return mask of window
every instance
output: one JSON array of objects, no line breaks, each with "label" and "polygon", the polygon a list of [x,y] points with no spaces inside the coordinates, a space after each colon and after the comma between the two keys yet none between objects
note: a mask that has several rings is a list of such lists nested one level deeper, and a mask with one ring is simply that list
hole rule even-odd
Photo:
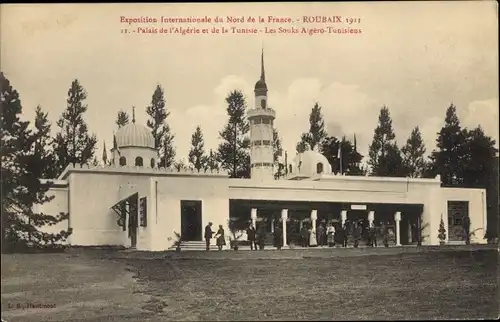
[{"label": "window", "polygon": [[290,173],[294,172],[292,170],[292,165],[289,165],[289,173]]},{"label": "window", "polygon": [[261,108],[265,109],[266,107],[266,101],[267,100],[263,99],[261,101]]},{"label": "window", "polygon": [[317,163],[316,170],[318,174],[324,173],[323,172],[323,164],[321,163]]},{"label": "window", "polygon": [[138,166],[142,167],[143,165],[143,161],[142,157],[136,157],[135,162],[135,166]]},{"label": "window", "polygon": [[151,158],[150,164],[152,169],[153,168],[155,167],[155,159],[153,158]]},{"label": "window", "polygon": [[254,145],[256,146],[260,146],[262,143],[259,139],[258,141],[254,141]]},{"label": "window", "polygon": [[120,157],[119,161],[119,165],[121,166],[125,166],[126,164],[126,158],[122,156],[123,157]]},{"label": "window", "polygon": [[269,145],[272,143],[268,140],[264,140],[263,143],[263,145]]},{"label": "window", "polygon": [[270,124],[270,119],[266,118],[263,118],[262,121],[263,124]]},{"label": "window", "polygon": [[261,124],[262,123],[262,119],[261,118],[257,118],[254,120],[254,124]]}]

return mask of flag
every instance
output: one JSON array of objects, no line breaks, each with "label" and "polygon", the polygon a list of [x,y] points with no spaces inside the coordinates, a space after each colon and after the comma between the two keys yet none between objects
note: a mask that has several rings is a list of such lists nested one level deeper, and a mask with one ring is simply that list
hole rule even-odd
[{"label": "flag", "polygon": [[343,170],[342,167],[342,143],[344,142],[344,138],[342,138],[342,139],[339,143],[338,148],[338,152],[337,157],[339,160],[340,174],[344,173],[341,171]]},{"label": "flag", "polygon": [[105,166],[107,163],[107,152],[105,143],[104,141],[103,150],[103,152],[102,159]]},{"label": "flag", "polygon": [[288,168],[287,155],[287,151],[285,151],[285,174],[288,174]]},{"label": "flag", "polygon": [[113,150],[117,152],[119,156],[120,154],[121,156],[120,151],[117,144],[116,137],[117,136],[113,135]]}]

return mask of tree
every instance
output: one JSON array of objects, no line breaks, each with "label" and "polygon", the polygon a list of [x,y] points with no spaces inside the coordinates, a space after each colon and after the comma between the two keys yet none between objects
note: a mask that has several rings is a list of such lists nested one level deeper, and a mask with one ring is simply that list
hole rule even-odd
[{"label": "tree", "polygon": [[128,124],[129,122],[130,117],[129,117],[128,113],[122,110],[121,109],[118,113],[116,123],[119,129],[120,128],[123,126]]},{"label": "tree", "polygon": [[170,114],[166,109],[166,105],[164,97],[164,92],[161,86],[158,84],[152,96],[151,104],[146,109],[149,118],[146,125],[151,129],[154,139],[155,147],[158,151],[160,156],[160,166],[168,168],[174,164],[174,160],[176,153],[173,145],[173,141],[175,137],[171,132],[170,127],[167,123],[166,120]]},{"label": "tree", "polygon": [[301,153],[308,149],[313,150],[316,148],[318,148],[322,141],[327,137],[327,133],[325,129],[325,125],[321,111],[321,108],[317,102],[315,104],[311,111],[309,118],[310,127],[309,132],[301,134],[301,138],[296,148],[298,153]]},{"label": "tree", "polygon": [[496,155],[498,151],[495,147],[495,140],[485,134],[482,128],[479,126],[474,129],[469,131],[465,130],[466,140],[464,147],[465,154],[464,158],[463,179],[463,186],[470,188],[481,188],[486,189],[487,219],[487,227],[486,236],[489,238],[498,236],[497,226],[498,218],[498,159]]},{"label": "tree", "polygon": [[250,141],[247,135],[250,129],[249,124],[245,117],[246,107],[245,97],[241,91],[236,90],[231,92],[226,99],[228,105],[227,112],[229,118],[227,123],[219,134],[223,142],[219,145],[217,154],[219,163],[223,169],[227,170],[231,178],[250,178],[250,154],[249,156]]},{"label": "tree", "polygon": [[425,170],[426,166],[426,162],[424,156],[426,150],[425,145],[422,139],[420,131],[417,125],[412,131],[405,145],[402,149],[403,159],[403,164],[405,175],[411,178],[416,178],[423,177]]},{"label": "tree", "polygon": [[431,155],[432,171],[435,174],[440,174],[443,186],[454,186],[461,185],[463,182],[465,154],[466,132],[461,127],[460,122],[456,113],[456,107],[451,103],[446,112],[445,123],[444,125],[438,134],[437,140],[437,149],[433,151]]},{"label": "tree", "polygon": [[45,203],[53,198],[45,195],[51,185],[42,183],[40,179],[46,170],[45,165],[48,159],[40,150],[46,141],[42,140],[45,136],[45,125],[42,132],[35,126],[35,132],[28,129],[29,122],[21,121],[19,117],[22,113],[22,105],[17,91],[12,88],[8,79],[0,71],[0,102],[2,107],[1,120],[2,131],[0,149],[1,163],[2,230],[2,251],[9,252],[23,250],[27,247],[41,247],[64,240],[71,234],[71,229],[55,234],[47,233],[40,229],[46,225],[54,225],[68,218],[68,214],[59,214],[54,216],[35,212],[35,205]]},{"label": "tree", "polygon": [[40,178],[56,178],[57,173],[55,156],[51,148],[53,144],[53,140],[51,136],[51,124],[48,119],[48,113],[44,113],[41,107],[37,105],[34,125],[35,129],[34,134],[34,148],[33,152],[36,156],[37,160],[39,161],[38,166],[40,169]]},{"label": "tree", "polygon": [[340,154],[342,161],[342,173],[349,175],[364,175],[364,170],[359,166],[363,157],[357,150],[354,144],[352,143],[344,137],[340,140],[332,136],[324,139],[320,146],[320,151],[327,159],[331,166],[334,173],[340,173],[340,159],[338,158],[339,146],[342,149]]},{"label": "tree", "polygon": [[91,162],[93,158],[97,141],[95,134],[89,134],[87,125],[83,117],[88,108],[84,102],[88,94],[76,78],[72,83],[68,92],[67,107],[57,122],[60,131],[56,136],[54,142],[54,149],[57,159],[57,170],[59,175],[69,164],[87,164]]},{"label": "tree", "polygon": [[280,163],[280,158],[283,154],[283,150],[278,130],[274,128],[273,131],[273,159],[274,169],[276,170],[274,175],[276,179],[277,178],[284,176],[286,171],[285,166],[281,161]]},{"label": "tree", "polygon": [[192,147],[189,153],[189,162],[198,172],[205,168],[207,161],[207,157],[204,150],[204,140],[202,131],[199,125],[197,127],[191,138],[191,143]]},{"label": "tree", "polygon": [[205,165],[205,171],[209,170],[212,171],[218,171],[220,167],[218,162],[217,159],[216,153],[213,152],[211,148],[210,150],[207,157],[207,161]]},{"label": "tree", "polygon": [[441,216],[438,233],[438,237],[441,243],[444,243],[446,239],[446,230],[444,224],[443,217],[441,214]]},{"label": "tree", "polygon": [[378,125],[374,132],[374,135],[372,143],[369,148],[369,158],[368,163],[371,167],[371,174],[375,176],[404,176],[403,169],[403,162],[400,151],[397,144],[392,126],[392,122],[388,108],[384,105],[380,112]]}]

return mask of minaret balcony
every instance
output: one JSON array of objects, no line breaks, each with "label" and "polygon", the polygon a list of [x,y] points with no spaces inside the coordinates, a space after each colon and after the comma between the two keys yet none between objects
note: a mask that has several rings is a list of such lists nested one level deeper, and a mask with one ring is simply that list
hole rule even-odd
[{"label": "minaret balcony", "polygon": [[274,119],[275,119],[276,115],[276,113],[274,109],[268,108],[254,108],[247,111],[247,118],[259,117],[266,116],[270,117]]}]

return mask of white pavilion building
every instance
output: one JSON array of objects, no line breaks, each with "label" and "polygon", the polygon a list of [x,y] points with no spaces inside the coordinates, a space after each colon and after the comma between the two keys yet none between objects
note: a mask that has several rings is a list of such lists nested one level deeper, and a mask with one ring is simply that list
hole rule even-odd
[{"label": "white pavilion building", "polygon": [[172,248],[176,232],[181,234],[185,245],[198,245],[203,249],[203,231],[208,222],[226,227],[230,216],[243,216],[254,222],[266,217],[283,225],[283,239],[285,245],[292,243],[291,235],[297,232],[293,222],[307,220],[313,223],[334,220],[341,223],[350,218],[364,218],[373,223],[388,222],[395,228],[395,245],[415,244],[416,239],[414,227],[424,227],[422,245],[439,245],[438,230],[442,218],[447,230],[446,243],[461,243],[461,221],[464,216],[470,217],[471,231],[480,231],[471,237],[471,243],[487,243],[483,237],[486,230],[486,202],[484,189],[442,188],[439,176],[433,179],[398,178],[334,175],[327,159],[317,151],[307,151],[298,155],[287,166],[287,175],[279,180],[274,179],[273,158],[273,123],[277,113],[268,105],[268,93],[262,56],[261,76],[255,87],[255,105],[246,113],[250,123],[251,155],[251,179],[232,179],[224,172],[203,172],[158,168],[158,154],[154,146],[154,140],[149,129],[133,122],[120,128],[115,136],[116,146],[112,151],[112,166],[69,165],[57,179],[51,181],[53,185],[49,192],[56,197],[50,202],[39,206],[38,210],[47,213],[69,212],[69,220],[45,229],[49,231],[60,231],[71,227],[73,231],[67,242],[75,246],[121,245],[147,251],[162,251]]}]

